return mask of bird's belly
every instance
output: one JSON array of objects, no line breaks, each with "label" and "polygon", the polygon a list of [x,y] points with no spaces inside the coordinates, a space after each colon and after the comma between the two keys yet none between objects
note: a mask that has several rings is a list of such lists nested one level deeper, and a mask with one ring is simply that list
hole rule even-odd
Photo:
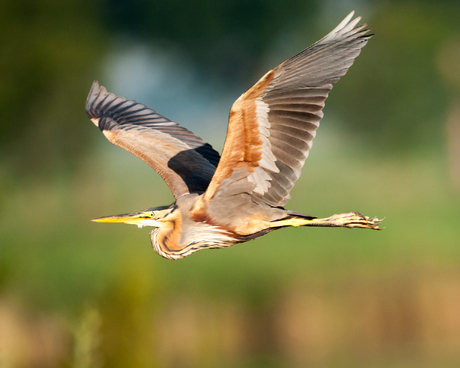
[{"label": "bird's belly", "polygon": [[244,221],[243,221],[232,228],[232,231],[240,235],[245,236],[253,234],[261,231],[270,227],[270,222],[265,220],[266,219],[258,218],[251,218]]}]

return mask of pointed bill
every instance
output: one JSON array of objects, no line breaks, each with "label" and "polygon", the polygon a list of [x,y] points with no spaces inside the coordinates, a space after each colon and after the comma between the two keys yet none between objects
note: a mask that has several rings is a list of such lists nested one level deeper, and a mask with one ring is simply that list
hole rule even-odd
[{"label": "pointed bill", "polygon": [[132,224],[137,225],[140,229],[144,226],[149,226],[156,227],[160,226],[158,222],[154,219],[158,218],[158,213],[150,210],[142,211],[137,213],[117,215],[95,218],[90,221],[96,222],[107,223],[119,223]]}]

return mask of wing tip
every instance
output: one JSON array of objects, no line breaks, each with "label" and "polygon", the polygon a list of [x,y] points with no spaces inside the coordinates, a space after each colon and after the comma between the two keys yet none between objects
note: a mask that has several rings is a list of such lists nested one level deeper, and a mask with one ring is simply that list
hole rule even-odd
[{"label": "wing tip", "polygon": [[357,26],[358,22],[362,19],[361,16],[357,16],[356,18],[352,19],[356,12],[353,10],[330,32],[317,43],[326,43],[334,40],[349,33],[349,32],[354,31],[354,34],[358,33],[360,37],[364,37],[367,39],[373,36],[364,34],[370,31],[366,24],[359,25]]},{"label": "wing tip", "polygon": [[95,89],[99,89],[99,82],[96,80],[94,80],[91,87],[90,94],[92,90]]},{"label": "wing tip", "polygon": [[86,101],[85,108],[87,114],[90,119],[95,123],[95,119],[99,119],[99,115],[97,110],[100,108],[100,105],[110,94],[104,86],[100,86],[98,81],[96,79],[92,84]]},{"label": "wing tip", "polygon": [[91,111],[92,109],[93,103],[96,99],[99,93],[100,89],[99,83],[96,79],[92,84],[86,100],[85,108],[87,115],[91,118],[93,118]]},{"label": "wing tip", "polygon": [[88,108],[88,103],[92,98],[93,97],[97,96],[98,93],[100,89],[99,83],[96,79],[92,84],[87,98],[87,106]]}]

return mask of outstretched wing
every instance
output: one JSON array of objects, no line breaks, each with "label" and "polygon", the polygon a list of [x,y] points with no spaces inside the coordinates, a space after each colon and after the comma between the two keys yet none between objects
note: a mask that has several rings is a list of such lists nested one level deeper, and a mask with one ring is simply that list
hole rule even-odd
[{"label": "outstretched wing", "polygon": [[213,178],[205,194],[205,199],[209,201],[223,188],[228,188],[232,182],[239,183],[234,187],[246,192],[249,187],[251,196],[272,206],[283,206],[289,198],[289,194],[300,174],[323,114],[324,103],[332,87],[346,72],[372,35],[367,35],[366,25],[355,26],[360,21],[360,16],[350,22],[354,12],[352,12],[332,31],[319,41],[284,62],[266,74],[234,103],[230,112],[227,136],[221,159]]},{"label": "outstretched wing", "polygon": [[204,192],[213,176],[219,160],[219,154],[208,144],[188,130],[169,120],[148,107],[131,100],[126,100],[122,97],[117,97],[113,93],[109,93],[95,81],[92,86],[86,102],[86,112],[95,125],[99,128],[110,142],[125,149],[143,160],[159,173],[171,190],[175,198],[187,193]]}]

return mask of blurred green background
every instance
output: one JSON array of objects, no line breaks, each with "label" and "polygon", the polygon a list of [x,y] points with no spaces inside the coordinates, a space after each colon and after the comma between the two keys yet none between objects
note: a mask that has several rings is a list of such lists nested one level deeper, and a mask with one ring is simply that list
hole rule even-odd
[{"label": "blurred green background", "polygon": [[[122,0],[8,0],[0,2],[0,155],[0,367],[139,367],[459,367],[460,361],[460,2],[440,1],[201,0]],[[257,240],[226,249],[200,252],[180,261],[164,260],[151,250],[148,229],[90,223],[92,217],[136,211],[173,202],[167,186],[145,163],[110,143],[88,119],[83,106],[92,81],[96,79],[111,92],[142,102],[190,129],[220,150],[224,142],[228,112],[234,100],[270,68],[324,36],[354,8],[375,34],[344,78],[335,86],[326,104],[325,115],[313,148],[287,208],[323,217],[341,212],[359,211],[370,216],[386,217],[383,232],[340,229],[283,229]]]}]

